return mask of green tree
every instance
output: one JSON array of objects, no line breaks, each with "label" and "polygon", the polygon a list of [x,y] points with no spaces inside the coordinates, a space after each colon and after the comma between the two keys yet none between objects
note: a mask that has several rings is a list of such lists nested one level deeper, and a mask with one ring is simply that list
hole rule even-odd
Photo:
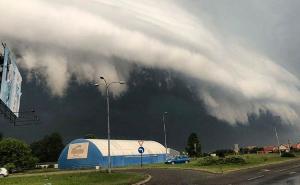
[{"label": "green tree", "polygon": [[40,162],[55,162],[57,161],[60,154],[64,147],[63,140],[60,134],[58,133],[53,133],[50,135],[46,135],[45,137],[38,141],[33,143],[30,146],[32,150],[33,154],[33,155],[39,158]]},{"label": "green tree", "polygon": [[84,139],[97,139],[97,136],[93,134],[86,134],[84,137]]},{"label": "green tree", "polygon": [[0,141],[0,166],[4,166],[9,164],[11,166],[15,165],[14,166],[18,168],[27,169],[34,168],[38,160],[37,158],[33,157],[30,147],[25,143],[22,141],[16,139],[10,138],[5,138]]},{"label": "green tree", "polygon": [[201,155],[201,144],[196,133],[191,133],[189,137],[188,138],[187,144],[186,151],[190,157],[197,157]]}]

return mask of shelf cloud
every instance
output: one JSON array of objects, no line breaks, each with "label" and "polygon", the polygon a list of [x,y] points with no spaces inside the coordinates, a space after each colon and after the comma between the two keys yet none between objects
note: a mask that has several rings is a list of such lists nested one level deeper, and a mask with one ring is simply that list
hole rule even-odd
[{"label": "shelf cloud", "polygon": [[[73,76],[79,83],[86,83],[91,81],[101,74],[111,80],[126,80],[130,74],[131,64],[175,71],[197,87],[200,99],[204,101],[210,114],[220,119],[225,120],[232,124],[238,122],[247,123],[248,115],[253,113],[257,114],[261,111],[269,111],[290,123],[299,123],[300,103],[299,80],[292,69],[277,55],[272,55],[272,44],[268,45],[261,42],[259,33],[247,35],[247,30],[243,30],[243,25],[253,24],[250,18],[241,16],[239,20],[243,22],[238,24],[234,22],[231,14],[223,17],[216,18],[216,10],[213,3],[208,6],[208,1],[202,1],[198,3],[178,1],[116,0],[71,0],[28,0],[24,1],[12,0],[0,0],[0,38],[18,51],[21,56],[18,62],[23,69],[27,70],[29,75],[36,74],[45,82],[54,96],[63,96]],[[249,9],[260,13],[266,6],[254,0]],[[268,22],[276,24],[285,18],[275,16]],[[115,86],[113,90],[117,93],[125,91],[127,87]],[[195,11],[196,5],[201,9],[209,8],[201,13]],[[269,28],[256,28],[261,31]],[[271,38],[277,38],[275,33]],[[228,21],[228,25],[223,23]]]}]

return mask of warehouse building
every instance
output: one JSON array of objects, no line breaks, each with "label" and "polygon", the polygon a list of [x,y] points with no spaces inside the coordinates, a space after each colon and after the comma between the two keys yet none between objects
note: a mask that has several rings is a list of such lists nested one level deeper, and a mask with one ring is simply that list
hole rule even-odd
[{"label": "warehouse building", "polygon": [[[90,168],[98,166],[105,168],[107,167],[108,159],[108,141],[105,139],[76,139],[66,146],[63,150],[58,160],[58,167],[62,169],[83,168]],[[138,151],[140,144],[138,140],[111,140],[111,161],[112,167],[119,167],[123,166],[136,165],[140,164],[141,159],[141,155]],[[164,162],[166,158],[165,147],[159,143],[154,141],[144,141],[142,145],[145,150],[142,158],[143,164],[158,163]]]}]

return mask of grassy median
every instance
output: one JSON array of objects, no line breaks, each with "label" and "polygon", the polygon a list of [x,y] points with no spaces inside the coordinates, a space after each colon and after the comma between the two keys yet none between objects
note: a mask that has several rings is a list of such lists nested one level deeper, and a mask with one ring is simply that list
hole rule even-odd
[{"label": "grassy median", "polygon": [[[146,167],[153,168],[169,168],[184,169],[188,169],[201,170],[216,173],[223,173],[244,169],[272,164],[283,162],[291,160],[295,160],[300,159],[298,153],[295,158],[294,156],[293,158],[287,157],[280,157],[279,154],[273,153],[275,154],[248,154],[242,155],[226,156],[229,157],[236,157],[244,159],[244,162],[239,163],[222,162],[224,163],[215,162],[207,163],[205,158],[201,158],[193,159],[190,163],[186,164],[177,164],[173,165],[169,164],[156,164],[146,165]],[[216,157],[215,156],[214,160],[218,160],[220,158]]]},{"label": "grassy median", "polygon": [[0,185],[127,185],[132,184],[145,179],[145,175],[134,173],[115,173],[109,174],[102,172],[85,172],[83,173],[67,173],[55,174],[47,175],[47,173],[42,174],[38,174],[27,176],[9,177],[0,179]]}]

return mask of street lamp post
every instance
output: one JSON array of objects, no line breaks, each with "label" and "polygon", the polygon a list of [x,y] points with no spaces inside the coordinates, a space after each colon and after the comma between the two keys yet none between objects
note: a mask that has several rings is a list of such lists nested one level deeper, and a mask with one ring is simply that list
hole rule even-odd
[{"label": "street lamp post", "polygon": [[[107,113],[107,131],[108,147],[108,173],[111,173],[111,163],[110,146],[110,116],[109,99],[109,87],[113,84],[117,83],[118,84],[125,84],[125,82],[123,81],[114,82],[110,82],[108,83],[105,79],[105,78],[101,76],[100,79],[101,79],[105,82],[106,94]],[[97,83],[96,85],[98,85]]]},{"label": "street lamp post", "polygon": [[166,154],[166,158],[167,156],[167,138],[166,127],[165,120],[166,118],[165,117],[168,113],[169,112],[164,112],[163,115],[163,120],[164,132],[164,136],[165,148],[166,152],[165,150]]}]

